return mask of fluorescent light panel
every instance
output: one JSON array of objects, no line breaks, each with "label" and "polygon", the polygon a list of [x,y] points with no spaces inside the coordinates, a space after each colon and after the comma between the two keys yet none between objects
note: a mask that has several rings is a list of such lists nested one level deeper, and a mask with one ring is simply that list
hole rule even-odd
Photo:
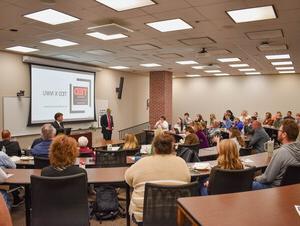
[{"label": "fluorescent light panel", "polygon": [[288,67],[275,67],[276,70],[294,70],[294,67],[292,66]]},{"label": "fluorescent light panel", "polygon": [[201,75],[197,74],[190,74],[186,75],[186,77],[201,77]]},{"label": "fluorescent light panel", "polygon": [[282,54],[278,55],[266,55],[265,57],[269,60],[285,59],[290,59],[290,55],[288,54]]},{"label": "fluorescent light panel", "polygon": [[238,10],[227,11],[228,15],[233,19],[235,23],[241,23],[257,21],[264,20],[273,19],[277,18],[273,6],[265,6],[261,7],[250,8]]},{"label": "fluorescent light panel", "polygon": [[192,66],[193,69],[198,69],[196,70],[203,69],[205,68],[205,66]]},{"label": "fluorescent light panel", "polygon": [[295,73],[295,71],[293,70],[291,71],[279,71],[280,74],[288,74]]},{"label": "fluorescent light panel", "polygon": [[192,29],[192,26],[191,26],[184,21],[180,19],[170,19],[172,20],[159,21],[145,24],[161,32],[167,32],[181,30]]},{"label": "fluorescent light panel", "polygon": [[245,72],[246,75],[256,75],[261,74],[261,72]]},{"label": "fluorescent light panel", "polygon": [[221,73],[221,71],[219,70],[205,70],[206,73]]},{"label": "fluorescent light panel", "polygon": [[140,66],[147,67],[157,67],[161,66],[161,65],[154,63],[149,63],[145,64],[140,64]]},{"label": "fluorescent light panel", "polygon": [[213,75],[217,76],[229,76],[231,74],[225,73],[217,73]]},{"label": "fluorescent light panel", "polygon": [[183,65],[189,65],[198,64],[198,62],[194,61],[178,61],[175,63]]},{"label": "fluorescent light panel", "polygon": [[112,66],[108,68],[120,70],[123,69],[127,69],[130,67],[122,66]]},{"label": "fluorescent light panel", "polygon": [[238,58],[221,58],[217,59],[217,60],[224,63],[227,62],[238,62],[242,61]]},{"label": "fluorescent light panel", "polygon": [[234,68],[245,67],[249,67],[249,65],[247,64],[230,64],[229,66]]},{"label": "fluorescent light panel", "polygon": [[61,12],[51,9],[48,9],[44,10],[30,14],[24,15],[24,17],[32,19],[38,21],[53,25],[56,25],[71,22],[78,21],[79,19]]},{"label": "fluorescent light panel", "polygon": [[150,0],[96,0],[96,1],[109,7],[117,11],[122,11],[137,8],[146,6],[153,5],[156,3]]},{"label": "fluorescent light panel", "polygon": [[256,69],[252,68],[244,68],[242,69],[237,69],[242,72],[256,71]]},{"label": "fluorescent light panel", "polygon": [[129,37],[123,34],[122,34],[106,35],[102,33],[98,32],[93,32],[85,34],[87,35],[98,39],[105,40],[111,40],[125,38]]},{"label": "fluorescent light panel", "polygon": [[60,47],[65,47],[69,46],[78,45],[78,43],[72,42],[67,40],[61,39],[50,39],[52,40],[41,41],[41,43],[50,45]]},{"label": "fluorescent light panel", "polygon": [[7,48],[5,49],[7,50],[18,52],[27,53],[32,52],[40,50],[38,49],[33,48],[22,46],[16,46]]},{"label": "fluorescent light panel", "polygon": [[280,62],[272,62],[270,63],[274,66],[287,65],[292,65],[292,61],[282,61]]}]

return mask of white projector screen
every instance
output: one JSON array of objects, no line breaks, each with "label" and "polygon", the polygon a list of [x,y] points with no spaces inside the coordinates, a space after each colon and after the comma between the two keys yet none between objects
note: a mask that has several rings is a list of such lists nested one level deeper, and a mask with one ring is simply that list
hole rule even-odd
[{"label": "white projector screen", "polygon": [[63,113],[65,122],[75,122],[94,121],[96,120],[95,113],[95,73],[91,72],[60,68],[55,67],[31,64],[30,66],[31,70],[31,110],[28,124],[31,125],[45,123],[54,121],[54,114],[58,112]]}]

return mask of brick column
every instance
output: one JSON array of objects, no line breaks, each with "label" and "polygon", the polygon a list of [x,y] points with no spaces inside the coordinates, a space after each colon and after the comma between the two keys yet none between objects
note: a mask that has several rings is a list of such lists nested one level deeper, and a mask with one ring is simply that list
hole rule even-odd
[{"label": "brick column", "polygon": [[165,116],[167,121],[170,123],[172,122],[172,72],[164,71],[152,71],[154,72],[150,72],[150,94],[149,117],[149,122],[151,127],[153,127],[154,126],[156,122],[161,116]]}]

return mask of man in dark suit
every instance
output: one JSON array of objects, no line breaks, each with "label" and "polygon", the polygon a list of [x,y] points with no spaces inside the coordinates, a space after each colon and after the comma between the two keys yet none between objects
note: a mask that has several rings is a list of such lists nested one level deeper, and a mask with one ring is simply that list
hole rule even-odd
[{"label": "man in dark suit", "polygon": [[107,112],[107,114],[102,115],[100,121],[100,123],[102,128],[103,138],[106,140],[111,140],[112,132],[114,126],[112,114],[111,116],[111,111],[108,107]]},{"label": "man in dark suit", "polygon": [[52,124],[51,122],[52,126],[56,129],[57,134],[59,133],[63,133],[64,131],[63,118],[63,114],[59,112],[55,114],[54,117],[55,120]]},{"label": "man in dark suit", "polygon": [[18,142],[16,141],[11,141],[11,134],[9,130],[3,130],[1,136],[2,134],[2,141],[0,141],[0,151],[3,150],[5,150],[7,155],[10,156],[21,156],[21,149]]}]

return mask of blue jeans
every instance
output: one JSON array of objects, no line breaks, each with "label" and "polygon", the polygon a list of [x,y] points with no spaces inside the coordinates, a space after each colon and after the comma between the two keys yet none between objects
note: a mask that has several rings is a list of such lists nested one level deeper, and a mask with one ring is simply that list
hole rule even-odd
[{"label": "blue jeans", "polygon": [[271,188],[271,185],[265,184],[255,181],[253,181],[252,186],[252,190],[257,190]]},{"label": "blue jeans", "polygon": [[11,207],[11,201],[8,194],[5,190],[0,190],[0,196],[1,194],[5,202],[8,209],[12,208]]}]

